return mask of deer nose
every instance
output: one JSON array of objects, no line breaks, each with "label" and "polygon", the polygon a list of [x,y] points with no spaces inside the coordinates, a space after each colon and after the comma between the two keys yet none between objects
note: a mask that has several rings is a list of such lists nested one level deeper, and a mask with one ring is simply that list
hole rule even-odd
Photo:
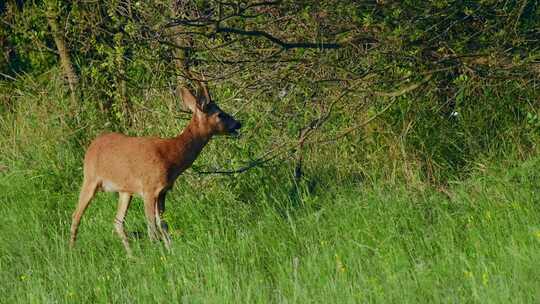
[{"label": "deer nose", "polygon": [[240,129],[242,125],[241,124],[240,122],[236,122],[234,125],[234,129]]}]

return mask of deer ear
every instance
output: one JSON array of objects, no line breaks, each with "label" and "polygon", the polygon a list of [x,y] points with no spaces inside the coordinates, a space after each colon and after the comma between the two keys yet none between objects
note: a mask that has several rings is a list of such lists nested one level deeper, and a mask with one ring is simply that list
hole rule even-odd
[{"label": "deer ear", "polygon": [[203,96],[202,96],[198,99],[199,101],[197,105],[199,109],[203,112],[207,112],[210,101]]},{"label": "deer ear", "polygon": [[199,108],[197,102],[197,98],[193,95],[191,91],[185,87],[181,87],[181,91],[182,99],[184,104],[191,112],[195,113]]}]

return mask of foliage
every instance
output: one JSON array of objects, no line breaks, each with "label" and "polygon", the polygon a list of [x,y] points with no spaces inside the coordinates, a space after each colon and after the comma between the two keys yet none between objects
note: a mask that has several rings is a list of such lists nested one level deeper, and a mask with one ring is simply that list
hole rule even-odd
[{"label": "foliage", "polygon": [[[133,119],[145,117],[143,111],[157,106],[149,100],[150,96],[175,102],[176,76],[192,78],[172,63],[178,55],[177,48],[188,49],[189,68],[205,75],[219,100],[227,107],[237,109],[241,117],[248,122],[247,132],[254,128],[261,133],[246,134],[246,139],[262,141],[261,145],[253,145],[249,153],[254,161],[267,152],[256,148],[276,149],[271,154],[281,160],[300,154],[320,153],[324,142],[343,142],[343,138],[364,146],[356,150],[355,162],[376,152],[397,157],[396,162],[413,162],[427,181],[440,182],[460,172],[475,155],[502,151],[499,143],[511,141],[513,147],[504,147],[526,156],[539,132],[525,115],[537,115],[538,101],[537,89],[539,49],[537,35],[540,6],[533,1],[401,1],[358,2],[320,1],[221,2],[217,1],[134,1],[81,2],[41,1],[16,2],[8,1],[1,16],[5,58],[2,73],[9,81],[22,73],[38,75],[56,65],[54,44],[48,33],[45,10],[52,8],[64,29],[64,35],[81,81],[79,89],[81,104],[69,110],[79,114],[78,121],[88,120],[86,102],[100,109],[109,128],[127,131],[134,126],[140,130],[145,127]],[[18,87],[16,82],[10,81],[9,88]],[[177,113],[178,106],[167,107]],[[397,139],[401,146],[393,147]]]}]

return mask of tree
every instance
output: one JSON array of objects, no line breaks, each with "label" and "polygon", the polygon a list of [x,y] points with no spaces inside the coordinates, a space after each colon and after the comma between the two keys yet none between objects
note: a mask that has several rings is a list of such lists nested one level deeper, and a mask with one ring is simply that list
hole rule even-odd
[{"label": "tree", "polygon": [[49,26],[51,30],[51,34],[54,40],[58,53],[62,70],[70,91],[72,102],[75,103],[77,99],[76,94],[77,87],[79,80],[74,68],[71,58],[70,52],[67,46],[67,44],[64,38],[64,34],[59,27],[58,22],[60,6],[56,1],[50,0],[46,2],[46,15]]}]

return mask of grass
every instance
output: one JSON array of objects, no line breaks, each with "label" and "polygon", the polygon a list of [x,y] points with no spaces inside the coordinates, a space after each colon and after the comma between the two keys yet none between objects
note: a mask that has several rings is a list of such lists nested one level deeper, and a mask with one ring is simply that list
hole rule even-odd
[{"label": "grass", "polygon": [[[161,244],[151,243],[147,238],[141,199],[136,199],[128,212],[127,231],[135,232],[130,239],[136,258],[128,259],[112,227],[117,198],[112,194],[98,194],[82,220],[77,246],[73,251],[68,248],[69,227],[78,196],[83,150],[97,134],[112,128],[96,109],[88,103],[82,104],[78,115],[73,115],[61,89],[61,79],[45,75],[43,84],[26,83],[15,91],[7,91],[14,101],[0,111],[0,303],[153,303],[269,303],[445,302],[460,303],[534,303],[540,300],[540,159],[537,152],[538,131],[510,132],[529,129],[511,119],[494,118],[493,125],[506,132],[495,131],[491,125],[461,123],[480,134],[462,132],[458,125],[438,129],[419,121],[420,133],[403,138],[400,130],[393,130],[381,122],[368,141],[354,135],[337,145],[312,147],[305,159],[305,173],[309,181],[292,191],[291,162],[285,160],[276,167],[256,168],[238,176],[199,176],[186,172],[168,196],[166,218],[172,230],[173,252],[167,254]],[[250,159],[260,154],[277,134],[267,135],[277,126],[260,126],[256,110],[245,116],[246,134],[238,140],[216,139],[210,143],[197,163],[227,168],[239,166],[238,160]],[[177,133],[185,121],[163,119],[174,104],[157,98],[147,107],[161,110],[149,113],[139,112],[130,134],[171,136]],[[426,181],[437,180],[437,176],[455,176],[446,188],[437,190]],[[436,160],[439,155],[456,157],[447,162]],[[489,144],[474,146],[481,138],[489,138]],[[480,159],[491,159],[483,165],[473,165]],[[485,130],[503,137],[483,135]],[[434,138],[429,134],[448,129]],[[442,152],[428,147],[443,147]]]},{"label": "grass", "polygon": [[[181,181],[168,197],[167,216],[173,235],[173,253],[166,253],[161,245],[151,243],[144,234],[142,238],[130,238],[136,258],[128,259],[111,225],[117,203],[113,194],[99,194],[83,218],[77,247],[70,251],[67,245],[70,215],[74,208],[78,190],[73,187],[56,187],[55,179],[69,178],[35,171],[7,171],[0,174],[0,302],[10,303],[107,302],[146,303],[150,302],[221,303],[315,302],[328,303],[388,302],[401,303],[435,302],[532,303],[540,299],[540,186],[540,159],[533,159],[512,167],[500,165],[474,174],[464,181],[452,183],[444,194],[429,188],[419,190],[376,182],[367,186],[350,183],[326,189],[317,189],[292,196],[278,183],[264,190],[264,195],[253,195],[240,188],[222,187],[207,191],[201,187],[194,189]],[[127,226],[128,231],[146,231],[140,199],[133,203],[128,215]]]}]

